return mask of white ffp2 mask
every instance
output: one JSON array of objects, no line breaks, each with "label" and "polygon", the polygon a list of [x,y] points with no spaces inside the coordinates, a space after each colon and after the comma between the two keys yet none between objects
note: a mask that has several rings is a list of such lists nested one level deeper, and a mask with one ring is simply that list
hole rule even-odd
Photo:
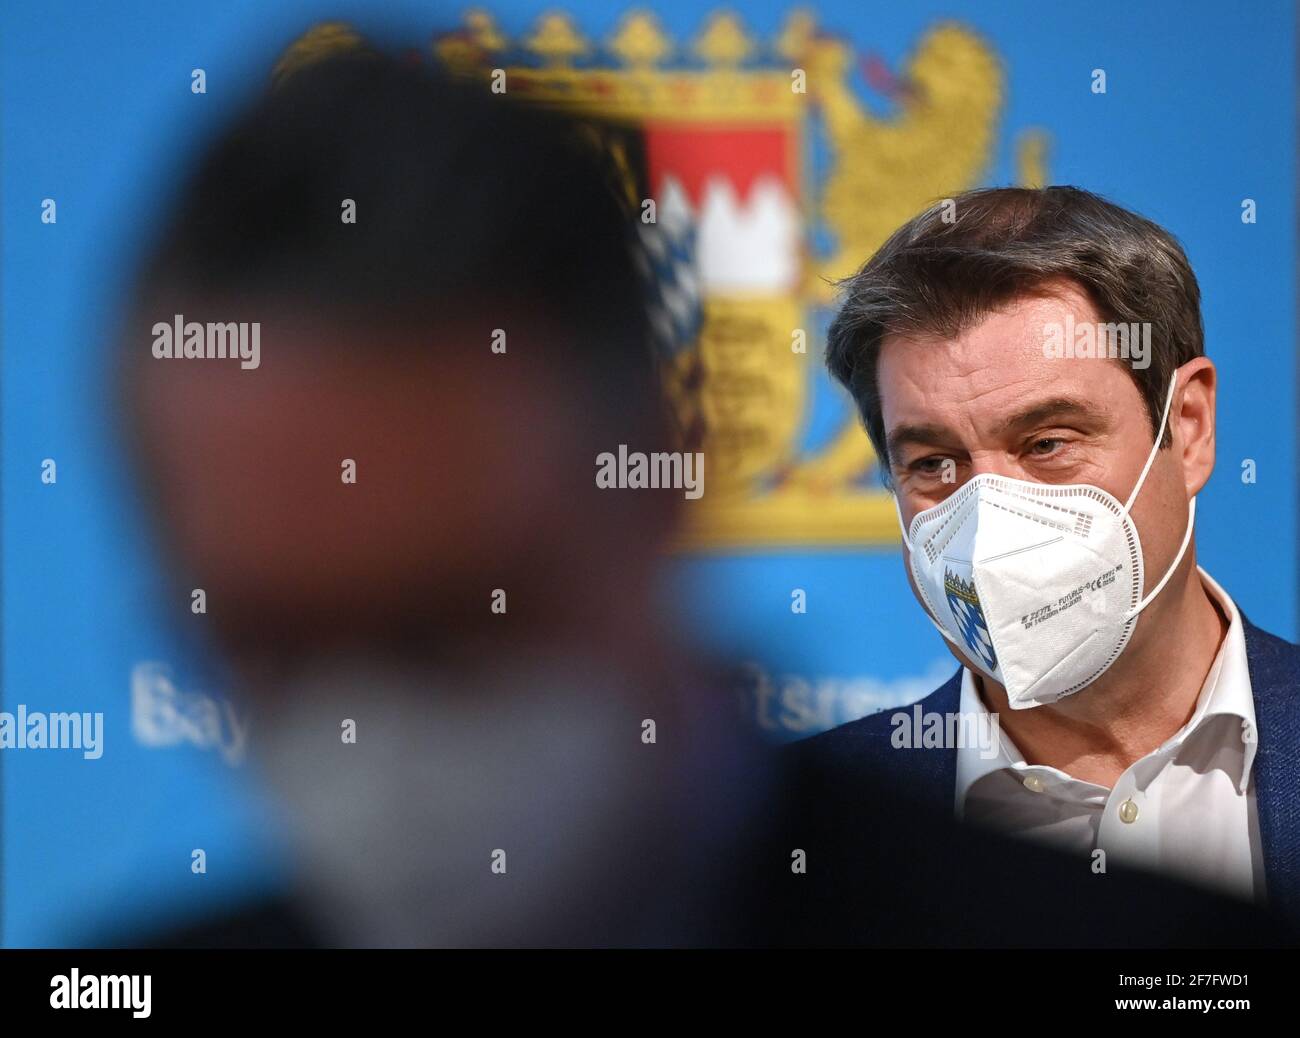
[{"label": "white ffp2 mask", "polygon": [[1023,709],[1054,702],[1080,690],[1104,673],[1125,648],[1141,611],[1157,596],[1178,566],[1189,544],[1194,522],[1195,498],[1190,500],[1185,535],[1176,557],[1155,587],[1143,597],[1144,572],[1141,542],[1129,512],[1157,455],[1177,382],[1173,379],[1152,450],[1127,502],[1123,504],[1103,489],[1087,484],[1051,485],[986,474],[974,477],[942,503],[917,514],[902,535],[909,552],[911,571],[927,612],[945,637],[981,671],[1005,687],[1011,709]]}]

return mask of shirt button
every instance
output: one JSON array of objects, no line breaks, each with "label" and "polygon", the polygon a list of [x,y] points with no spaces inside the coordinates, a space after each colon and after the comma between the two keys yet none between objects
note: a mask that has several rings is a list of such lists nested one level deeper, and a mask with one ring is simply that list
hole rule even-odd
[{"label": "shirt button", "polygon": [[1127,823],[1132,823],[1137,820],[1139,812],[1137,804],[1133,800],[1128,799],[1119,806],[1118,813],[1122,822]]},{"label": "shirt button", "polygon": [[1035,775],[1027,775],[1023,781],[1023,785],[1032,792],[1039,793],[1043,792],[1045,788],[1045,784],[1041,778]]}]

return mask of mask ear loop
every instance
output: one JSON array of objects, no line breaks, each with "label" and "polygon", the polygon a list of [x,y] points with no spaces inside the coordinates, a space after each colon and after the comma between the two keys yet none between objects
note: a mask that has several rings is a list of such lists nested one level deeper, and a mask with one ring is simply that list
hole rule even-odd
[{"label": "mask ear loop", "polygon": [[1154,442],[1143,469],[1130,495],[1123,508],[1124,515],[1128,515],[1132,505],[1143,486],[1148,473],[1158,453],[1161,441],[1164,435],[1168,416],[1177,385],[1176,375],[1172,380],[1162,414],[1161,421]]},{"label": "mask ear loop", "polygon": [[[1125,623],[1137,616],[1162,590],[1178,567],[1189,545],[1194,526],[1196,500],[1194,495],[1189,503],[1188,518],[1181,545],[1173,561],[1153,590],[1146,595],[1124,618]],[[1165,431],[1168,416],[1177,385],[1177,375],[1172,380],[1153,447],[1140,476],[1123,508],[1123,514],[1127,517],[1136,498],[1158,453]]]}]

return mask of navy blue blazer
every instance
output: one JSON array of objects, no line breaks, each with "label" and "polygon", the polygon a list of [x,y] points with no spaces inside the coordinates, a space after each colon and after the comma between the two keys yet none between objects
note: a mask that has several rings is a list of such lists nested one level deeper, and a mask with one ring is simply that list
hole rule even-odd
[{"label": "navy blue blazer", "polygon": [[[1253,769],[1269,906],[1294,923],[1300,923],[1300,648],[1252,625],[1241,612],[1256,716],[1258,743]],[[885,710],[795,743],[799,757],[816,768],[832,788],[851,796],[853,790],[878,789],[883,775],[916,799],[950,812],[955,794],[957,751],[956,747],[901,753],[891,745],[893,710]],[[923,711],[947,714],[960,711],[961,668],[951,678],[921,702]]]}]

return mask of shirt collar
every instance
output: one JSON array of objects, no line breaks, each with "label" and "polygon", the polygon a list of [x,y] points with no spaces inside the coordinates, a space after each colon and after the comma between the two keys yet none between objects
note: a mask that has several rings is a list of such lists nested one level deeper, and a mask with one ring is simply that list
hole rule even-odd
[{"label": "shirt collar", "polygon": [[[998,742],[997,752],[991,757],[987,757],[977,748],[959,744],[957,751],[956,774],[956,814],[959,819],[963,816],[966,798],[971,787],[986,775],[1005,769],[1023,770],[1027,766],[1022,756],[1008,735],[1002,732],[1000,724],[996,730]],[[962,717],[975,719],[977,731],[988,722],[989,713],[977,691],[973,674],[969,668],[963,668],[961,686],[959,712]]]},{"label": "shirt collar", "polygon": [[1245,794],[1257,749],[1257,730],[1252,687],[1250,679],[1243,623],[1233,600],[1204,569],[1197,567],[1205,588],[1228,620],[1228,630],[1200,693],[1193,717],[1171,742],[1182,742],[1211,718],[1218,716],[1230,716],[1239,718],[1244,749],[1238,781],[1238,790]]},{"label": "shirt collar", "polygon": [[[1241,793],[1246,793],[1257,746],[1255,713],[1247,659],[1243,624],[1234,601],[1199,565],[1198,572],[1209,595],[1219,606],[1230,625],[1200,691],[1193,717],[1160,750],[1181,746],[1191,735],[1216,716],[1235,716],[1241,720],[1244,746],[1237,786]],[[1010,736],[996,727],[999,750],[991,757],[985,757],[976,746],[959,746],[957,750],[956,783],[956,809],[959,819],[963,813],[967,794],[973,785],[988,774],[1005,769],[1021,772],[1031,770],[1069,780],[1073,777],[1052,767],[1028,765]],[[989,713],[978,692],[974,676],[970,668],[963,668],[959,710],[964,717],[973,717],[979,726],[987,723]]]}]

